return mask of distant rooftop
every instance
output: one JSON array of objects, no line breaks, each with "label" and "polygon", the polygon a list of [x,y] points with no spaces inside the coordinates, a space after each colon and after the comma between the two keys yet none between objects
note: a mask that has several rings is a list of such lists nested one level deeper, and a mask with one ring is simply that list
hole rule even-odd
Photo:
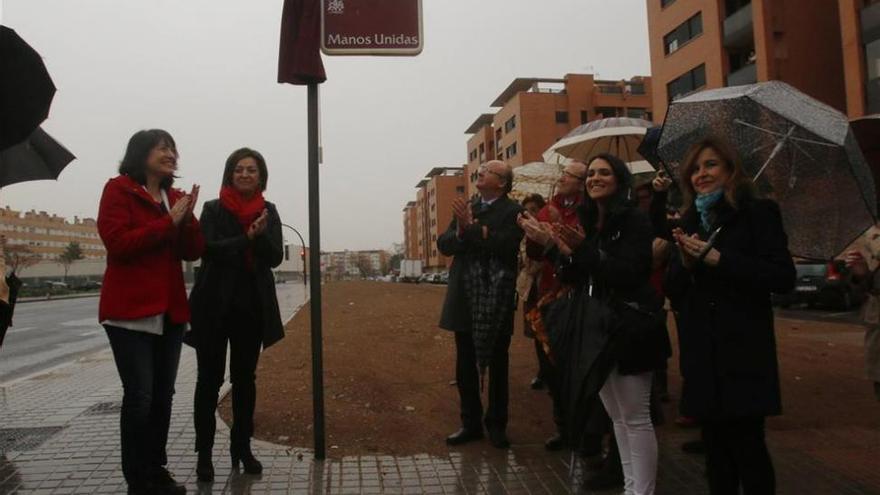
[{"label": "distant rooftop", "polygon": [[426,176],[426,180],[427,179],[437,176],[444,175],[461,175],[463,172],[463,167],[435,167],[430,170]]},{"label": "distant rooftop", "polygon": [[486,113],[482,114],[466,129],[465,134],[474,134],[478,131],[483,127],[487,125],[492,125],[494,118],[494,114]]},{"label": "distant rooftop", "polygon": [[519,92],[528,91],[538,84],[541,83],[565,83],[565,79],[551,78],[516,78],[511,83],[493,102],[490,106],[495,107],[502,107]]}]

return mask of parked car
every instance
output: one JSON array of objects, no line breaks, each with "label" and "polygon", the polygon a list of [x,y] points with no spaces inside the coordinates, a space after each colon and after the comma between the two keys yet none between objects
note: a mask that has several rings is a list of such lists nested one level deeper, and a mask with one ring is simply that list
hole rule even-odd
[{"label": "parked car", "polygon": [[820,307],[843,310],[848,310],[858,306],[863,302],[865,296],[864,291],[860,286],[852,284],[852,273],[841,259],[828,262],[802,261],[796,263],[797,276],[794,290],[787,294],[774,295],[774,302],[784,308],[798,304],[806,304],[810,307]]}]

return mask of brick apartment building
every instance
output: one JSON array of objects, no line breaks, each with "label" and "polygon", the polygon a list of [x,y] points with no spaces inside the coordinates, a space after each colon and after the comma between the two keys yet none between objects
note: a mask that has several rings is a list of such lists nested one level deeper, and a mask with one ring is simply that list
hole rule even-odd
[{"label": "brick apartment building", "polygon": [[647,0],[648,23],[653,84],[654,120],[661,123],[670,101],[698,90],[746,84],[771,80],[782,80],[854,118],[880,111],[880,0]]},{"label": "brick apartment building", "polygon": [[26,246],[32,253],[43,261],[52,261],[64,252],[66,247],[72,242],[78,242],[86,260],[106,260],[106,251],[98,235],[96,221],[90,218],[80,219],[76,216],[71,223],[62,217],[42,211],[38,212],[32,210],[24,213],[7,208],[0,209],[0,233],[6,237],[8,246]]},{"label": "brick apartment building", "polygon": [[422,260],[423,271],[434,272],[447,270],[452,260],[440,254],[436,245],[437,238],[446,230],[452,220],[452,201],[457,197],[463,197],[465,193],[465,183],[462,167],[437,167],[430,170],[426,176],[416,185],[416,200],[408,202],[403,211],[404,237],[404,250],[406,259]]},{"label": "brick apartment building", "polygon": [[561,79],[535,78],[518,78],[512,81],[491,104],[498,112],[481,114],[464,132],[471,137],[467,140],[466,193],[469,198],[476,193],[474,186],[477,170],[480,165],[491,159],[500,159],[515,167],[542,160],[542,154],[555,142],[580,125],[599,118],[623,116],[652,119],[652,81],[650,77],[637,76],[627,81],[600,80],[589,74],[569,74]]}]

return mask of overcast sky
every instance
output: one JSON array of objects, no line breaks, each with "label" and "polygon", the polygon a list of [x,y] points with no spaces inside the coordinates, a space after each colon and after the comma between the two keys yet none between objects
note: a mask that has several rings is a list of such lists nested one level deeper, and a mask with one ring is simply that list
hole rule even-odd
[{"label": "overcast sky", "polygon": [[[0,204],[19,209],[38,209],[69,216],[95,217],[103,184],[114,174],[128,139],[138,129],[157,127],[171,131],[181,152],[179,187],[201,184],[203,201],[216,197],[226,156],[237,147],[250,146],[264,153],[271,173],[266,198],[278,204],[283,220],[307,235],[307,216],[305,87],[276,84],[281,0],[0,0],[0,22],[16,31],[42,55],[58,89],[45,129],[78,156],[57,181],[13,185],[0,191]],[[593,72],[609,80],[650,73],[645,0],[424,0],[425,50],[416,58],[324,57],[329,81],[321,86],[323,163],[321,172],[322,248],[326,250],[387,248],[403,239],[402,209],[406,201],[414,199],[416,182],[433,166],[459,166],[466,160],[465,129],[515,77],[562,77],[564,73]]]}]

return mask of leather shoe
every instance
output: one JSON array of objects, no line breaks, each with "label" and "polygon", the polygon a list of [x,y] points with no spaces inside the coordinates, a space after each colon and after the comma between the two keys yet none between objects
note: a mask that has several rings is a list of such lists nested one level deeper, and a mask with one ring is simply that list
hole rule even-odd
[{"label": "leather shoe", "polygon": [[561,450],[565,447],[565,443],[563,439],[560,434],[557,434],[552,437],[546,440],[544,445],[546,450],[551,451],[557,451]]},{"label": "leather shoe", "polygon": [[452,446],[460,445],[469,442],[479,440],[483,438],[483,433],[481,429],[477,430],[462,428],[446,438],[446,444]]},{"label": "leather shoe", "polygon": [[535,377],[531,382],[529,387],[533,390],[541,390],[545,388],[545,384],[543,380],[539,377]]},{"label": "leather shoe", "polygon": [[505,431],[500,429],[489,430],[489,436],[490,442],[495,448],[502,449],[506,449],[510,447],[510,442],[507,436]]}]

